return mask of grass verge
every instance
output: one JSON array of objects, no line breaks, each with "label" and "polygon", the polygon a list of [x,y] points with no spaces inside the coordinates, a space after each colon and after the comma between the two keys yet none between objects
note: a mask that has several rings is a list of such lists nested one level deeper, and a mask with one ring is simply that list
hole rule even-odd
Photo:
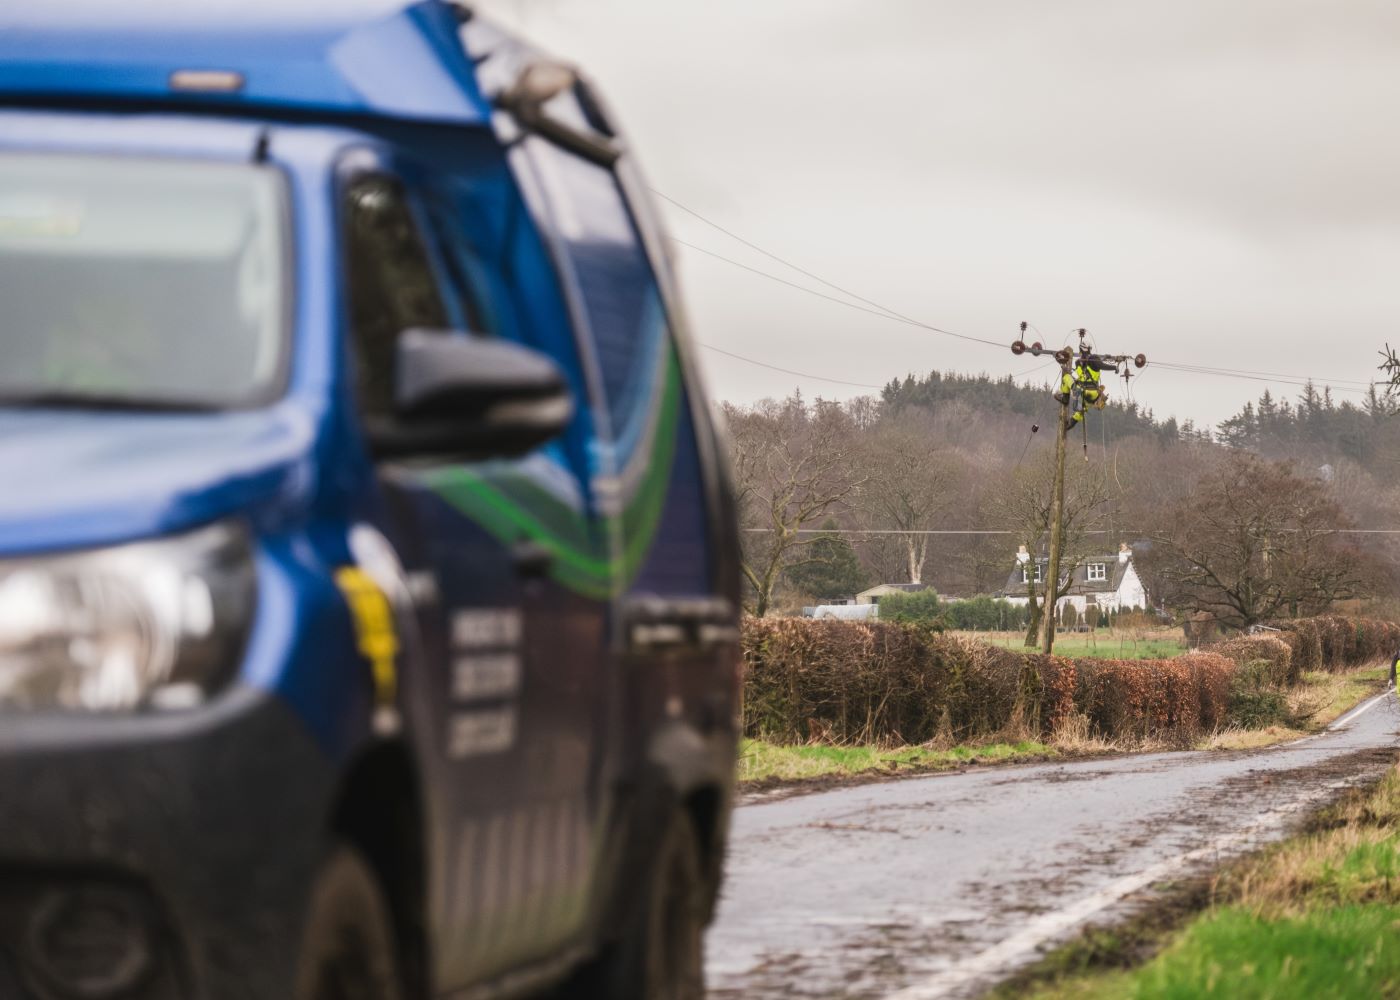
[{"label": "grass verge", "polygon": [[784,746],[746,738],[740,745],[738,764],[738,781],[749,786],[792,782],[821,778],[842,778],[879,772],[888,773],[909,773],[950,769],[972,764],[1043,760],[1056,755],[1056,751],[1048,745],[1031,741],[956,747],[944,750],[910,747],[883,749],[870,746],[834,746],[826,745]]},{"label": "grass verge", "polygon": [[1155,924],[1138,922],[1119,929],[1097,929],[1046,957],[1036,968],[999,988],[998,997],[1027,996],[1040,1000],[1170,1000],[1201,997],[1289,1000],[1293,998],[1400,996],[1400,950],[1395,943],[1400,924],[1400,772],[1393,768],[1377,787],[1348,795],[1341,803],[1319,815],[1303,833],[1227,869],[1210,888],[1203,911],[1188,920],[1158,917]]},{"label": "grass verge", "polygon": [[1254,728],[1232,728],[1224,730],[1202,741],[1199,748],[1232,750],[1257,748],[1302,737],[1321,730],[1361,702],[1384,689],[1388,679],[1388,665],[1382,664],[1339,673],[1316,671],[1306,673],[1299,684],[1283,693],[1283,717],[1275,724]]}]

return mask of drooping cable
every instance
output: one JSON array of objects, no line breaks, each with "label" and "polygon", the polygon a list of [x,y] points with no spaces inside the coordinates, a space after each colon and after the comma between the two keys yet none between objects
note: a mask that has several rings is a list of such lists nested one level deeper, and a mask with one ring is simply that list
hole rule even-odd
[{"label": "drooping cable", "polygon": [[1006,343],[959,333],[918,321],[887,310],[868,308],[815,290],[735,260],[703,247],[672,237],[672,242],[799,291],[858,311],[934,333],[966,341],[978,343],[1004,350]]},{"label": "drooping cable", "polygon": [[[663,192],[652,188],[653,193],[675,207],[737,242],[823,285],[873,308],[868,309],[814,290],[678,239],[674,241],[742,269],[788,286],[831,301],[933,332],[999,348],[1004,346],[999,342],[957,333],[925,323],[892,309],[873,299],[858,294],[814,272],[800,266],[721,225]],[[1268,382],[1304,387],[1311,381],[1315,386],[1365,394],[1375,383],[1357,379],[1326,379],[1282,373],[1208,366],[1154,359],[1149,360],[1151,366],[1193,374]],[[1031,325],[1039,336],[1041,331]]]},{"label": "drooping cable", "polygon": [[732,352],[707,343],[698,342],[700,346],[706,349],[752,365],[807,379],[855,387],[881,390],[884,386],[837,379],[807,373],[772,364]]}]

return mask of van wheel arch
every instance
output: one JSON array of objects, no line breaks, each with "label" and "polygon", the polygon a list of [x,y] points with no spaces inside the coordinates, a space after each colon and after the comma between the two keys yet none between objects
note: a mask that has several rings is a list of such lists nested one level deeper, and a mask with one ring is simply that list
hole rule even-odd
[{"label": "van wheel arch", "polygon": [[714,785],[703,785],[689,791],[682,800],[682,807],[692,823],[701,851],[701,861],[707,888],[706,898],[707,920],[713,916],[713,910],[718,900],[718,891],[722,879],[725,845],[723,835],[723,794],[720,788]]},{"label": "van wheel arch", "polygon": [[375,875],[391,910],[404,984],[404,996],[410,1000],[428,1000],[429,978],[427,916],[427,851],[422,789],[417,764],[409,748],[399,741],[377,743],[363,751],[348,768],[328,820],[328,836],[351,844],[363,857]]}]

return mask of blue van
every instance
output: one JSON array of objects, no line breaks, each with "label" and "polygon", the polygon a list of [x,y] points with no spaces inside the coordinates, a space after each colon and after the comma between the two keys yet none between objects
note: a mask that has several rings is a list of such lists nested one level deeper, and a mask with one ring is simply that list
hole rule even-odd
[{"label": "blue van", "polygon": [[658,220],[616,122],[583,77],[446,0],[10,1],[0,11],[0,874],[0,997],[30,1000],[370,1000],[526,996],[699,998],[701,934],[715,901],[732,794],[738,675],[738,544],[721,443],[696,373]]}]

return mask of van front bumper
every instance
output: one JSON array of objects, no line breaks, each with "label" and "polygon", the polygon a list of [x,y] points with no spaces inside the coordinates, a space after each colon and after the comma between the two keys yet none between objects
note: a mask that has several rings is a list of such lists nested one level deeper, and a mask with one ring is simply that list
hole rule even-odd
[{"label": "van front bumper", "polygon": [[10,714],[0,722],[0,997],[36,1000],[289,1000],[307,890],[319,861],[333,774],[331,764],[290,709],[275,695],[241,686],[200,710],[179,714],[128,716]]}]

